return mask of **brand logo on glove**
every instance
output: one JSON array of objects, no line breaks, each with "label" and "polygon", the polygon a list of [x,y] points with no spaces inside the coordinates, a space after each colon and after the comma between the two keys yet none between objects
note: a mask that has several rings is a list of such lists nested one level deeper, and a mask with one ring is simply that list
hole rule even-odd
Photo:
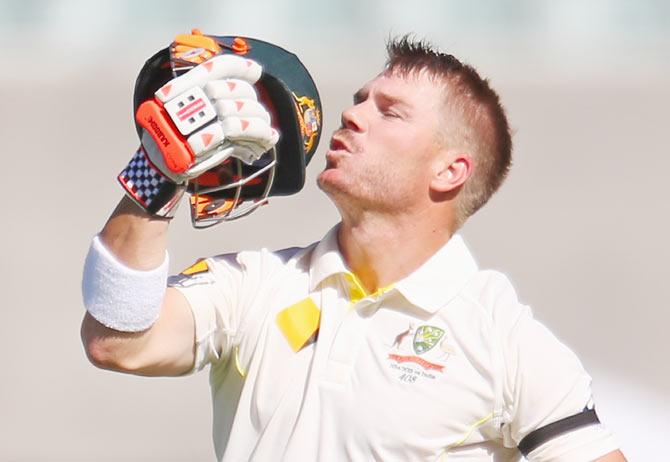
[{"label": "brand logo on glove", "polygon": [[152,118],[154,117],[149,116],[148,119],[148,124],[150,125],[154,132],[160,140],[162,144],[166,147],[167,147],[171,144],[170,143],[158,125],[158,123]]}]

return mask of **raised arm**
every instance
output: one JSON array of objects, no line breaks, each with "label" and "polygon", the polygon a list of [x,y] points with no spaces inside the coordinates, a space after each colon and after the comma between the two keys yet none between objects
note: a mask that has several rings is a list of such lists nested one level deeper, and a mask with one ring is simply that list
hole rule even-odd
[{"label": "raised arm", "polygon": [[[127,195],[120,203],[99,235],[93,239],[84,270],[83,294],[87,312],[82,323],[81,336],[89,359],[98,367],[142,375],[178,375],[188,372],[194,364],[195,328],[191,307],[180,292],[166,287],[168,265],[166,248],[168,223],[190,180],[233,158],[249,164],[257,160],[277,143],[279,134],[272,126],[269,111],[259,103],[253,85],[262,75],[261,66],[254,61],[235,55],[218,55],[171,80],[143,99],[136,110],[136,118],[141,134],[141,146],[118,178]],[[160,68],[154,60],[158,54],[147,62],[146,68]]]},{"label": "raised arm", "polygon": [[[87,312],[82,323],[81,336],[88,356],[92,363],[99,367],[112,370],[143,375],[164,376],[180,375],[190,370],[194,360],[194,325],[190,307],[182,295],[176,289],[166,289],[157,321],[147,329],[136,332],[124,332],[106,327]],[[166,249],[168,221],[150,216],[127,197],[122,199],[100,234],[100,243],[125,266],[135,271],[150,271],[162,266],[166,257]]]}]

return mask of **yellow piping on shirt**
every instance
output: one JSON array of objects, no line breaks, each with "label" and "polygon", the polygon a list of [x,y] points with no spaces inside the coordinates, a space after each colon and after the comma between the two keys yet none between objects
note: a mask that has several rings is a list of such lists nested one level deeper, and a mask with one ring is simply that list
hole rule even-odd
[{"label": "yellow piping on shirt", "polygon": [[345,277],[349,283],[349,298],[352,305],[356,303],[367,296],[366,292],[356,275],[352,273],[345,273]]},{"label": "yellow piping on shirt", "polygon": [[[365,289],[356,275],[352,273],[345,273],[345,277],[349,283],[349,292],[350,306],[352,306],[364,298],[366,298],[368,295]],[[379,288],[370,296],[376,298],[393,289],[395,285],[392,283],[387,286]]]},{"label": "yellow piping on shirt", "polygon": [[450,445],[445,449],[440,458],[440,461],[444,461],[448,450],[459,446],[463,444],[471,435],[475,430],[489,421],[494,417],[494,413],[492,413],[472,424],[465,435],[462,439]]}]

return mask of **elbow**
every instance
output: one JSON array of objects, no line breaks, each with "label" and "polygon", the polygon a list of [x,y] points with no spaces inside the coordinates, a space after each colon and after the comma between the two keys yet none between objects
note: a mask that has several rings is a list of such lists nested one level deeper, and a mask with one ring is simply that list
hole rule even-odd
[{"label": "elbow", "polygon": [[99,332],[99,328],[92,323],[98,322],[91,318],[89,314],[87,313],[82,323],[80,334],[85,353],[90,363],[99,368],[106,369],[112,368],[113,364],[112,360],[113,356],[111,351],[106,345],[105,338]]},{"label": "elbow", "polygon": [[111,356],[101,342],[94,339],[84,341],[85,353],[90,363],[95,366],[102,369],[114,369],[114,363]]},{"label": "elbow", "polygon": [[128,353],[123,333],[117,332],[102,325],[87,313],[82,323],[80,334],[83,346],[87,357],[91,364],[101,369],[110,370],[120,372],[132,372],[133,368],[125,357]]}]

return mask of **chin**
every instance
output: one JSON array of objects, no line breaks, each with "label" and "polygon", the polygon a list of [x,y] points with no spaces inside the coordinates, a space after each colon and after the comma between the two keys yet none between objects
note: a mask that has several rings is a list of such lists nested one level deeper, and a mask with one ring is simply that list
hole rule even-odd
[{"label": "chin", "polygon": [[327,169],[320,173],[317,178],[317,184],[319,188],[331,197],[346,194],[348,188],[346,178],[341,172],[331,168],[332,169]]},{"label": "chin", "polygon": [[322,189],[328,189],[333,185],[341,182],[341,174],[334,168],[330,168],[326,167],[317,177],[317,182],[318,186]]}]

